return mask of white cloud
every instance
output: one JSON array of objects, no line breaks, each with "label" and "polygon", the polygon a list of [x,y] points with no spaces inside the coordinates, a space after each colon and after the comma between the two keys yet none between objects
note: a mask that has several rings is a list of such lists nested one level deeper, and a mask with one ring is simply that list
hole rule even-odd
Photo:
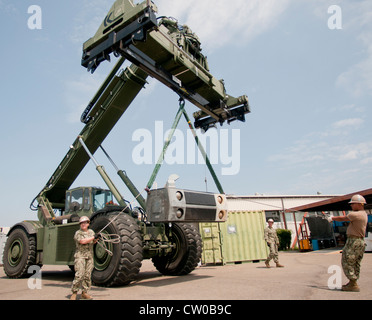
[{"label": "white cloud", "polygon": [[339,158],[339,160],[353,160],[357,159],[358,155],[358,151],[356,150],[351,150],[349,151],[345,154],[341,154]]},{"label": "white cloud", "polygon": [[372,49],[368,57],[364,60],[356,64],[351,67],[346,71],[340,74],[337,79],[336,84],[338,86],[344,87],[354,95],[358,97],[367,94],[372,95]]},{"label": "white cloud", "polygon": [[190,0],[186,1],[176,0],[160,0],[155,2],[159,9],[159,15],[173,16],[178,20],[180,24],[186,24],[197,34],[201,41],[203,48],[207,48],[207,51],[230,44],[237,44],[248,41],[253,38],[276,25],[280,16],[289,5],[290,0],[252,0],[248,1],[244,0],[234,0],[233,3],[223,0]]},{"label": "white cloud", "polygon": [[295,141],[281,152],[277,154],[271,155],[268,159],[269,162],[277,162],[282,167],[291,169],[294,167],[311,168],[318,167],[319,169],[330,168],[338,163],[343,163],[353,161],[356,163],[363,165],[370,163],[372,155],[372,141],[368,138],[370,135],[366,127],[364,118],[367,110],[356,105],[352,104],[333,109],[332,114],[337,114],[338,118],[343,112],[344,116],[350,115],[354,115],[357,109],[360,117],[345,117],[344,119],[336,121],[322,128],[322,127],[306,134],[301,138]]},{"label": "white cloud", "polygon": [[361,164],[365,165],[370,164],[372,164],[372,157],[368,157],[364,159],[361,161]]},{"label": "white cloud", "polygon": [[67,121],[70,123],[76,123],[80,121],[80,117],[82,113],[103,81],[105,76],[95,76],[95,77],[88,73],[82,75],[77,79],[66,81],[65,84],[64,96],[65,104],[68,108],[67,115]]},{"label": "white cloud", "polygon": [[365,164],[367,159],[371,156],[372,150],[372,142],[358,142],[360,143],[341,144],[337,146],[332,147],[331,149],[334,153],[334,159],[339,161],[358,160],[360,163]]},{"label": "white cloud", "polygon": [[147,83],[144,88],[142,95],[145,96],[149,96],[153,94],[158,88],[160,86],[160,82],[154,78],[150,77],[147,78]]},{"label": "white cloud", "polygon": [[71,41],[75,43],[80,45],[86,41],[91,37],[93,37],[96,32],[107,14],[113,3],[113,0],[83,0],[81,6],[82,10],[75,15],[74,29],[70,36]]},{"label": "white cloud", "polygon": [[6,14],[10,16],[15,14],[19,14],[19,9],[12,3],[5,3],[5,1],[4,0],[0,0],[0,10],[1,12]]},{"label": "white cloud", "polygon": [[360,118],[349,118],[351,119],[346,119],[338,121],[332,124],[333,127],[336,128],[341,128],[354,127],[358,127],[365,122],[364,121],[364,120]]},{"label": "white cloud", "polygon": [[365,107],[354,104],[347,104],[342,106],[334,107],[330,108],[331,111],[334,112],[340,113],[341,112],[349,111],[357,113],[361,113],[365,112]]},{"label": "white cloud", "polygon": [[332,123],[321,131],[312,132],[306,135],[307,138],[317,139],[321,139],[335,137],[342,137],[348,136],[352,133],[357,131],[362,128],[365,121],[361,118],[348,118],[346,119],[340,120]]},{"label": "white cloud", "polygon": [[272,155],[268,160],[275,165],[276,171],[281,171],[286,182],[285,188],[287,188],[286,192],[298,194],[298,190],[302,190],[302,192],[312,192],[319,191],[327,193],[331,192],[344,193],[364,188],[370,184],[372,156],[372,141],[357,143],[348,142],[348,143],[329,141],[321,143],[320,142],[308,140],[309,141],[299,141],[292,146],[284,149],[280,154]]},{"label": "white cloud", "polygon": [[358,161],[361,164],[367,164],[371,162],[372,148],[372,141],[355,143],[341,141],[337,143],[331,141],[323,141],[323,142],[307,140],[296,141],[293,146],[288,147],[280,154],[271,155],[268,159],[269,162],[274,162],[279,164],[279,166],[293,168],[293,166],[307,166],[314,167],[318,165],[321,166],[329,165],[330,163],[354,160]]}]

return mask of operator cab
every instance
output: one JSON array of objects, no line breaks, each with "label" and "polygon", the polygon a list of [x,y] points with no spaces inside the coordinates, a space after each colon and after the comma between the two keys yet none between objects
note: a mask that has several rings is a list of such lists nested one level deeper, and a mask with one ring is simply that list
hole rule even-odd
[{"label": "operator cab", "polygon": [[102,209],[108,205],[114,204],[114,199],[113,195],[110,190],[103,189],[94,187],[79,187],[66,191],[65,210],[65,214],[68,214],[89,215],[97,211]]}]

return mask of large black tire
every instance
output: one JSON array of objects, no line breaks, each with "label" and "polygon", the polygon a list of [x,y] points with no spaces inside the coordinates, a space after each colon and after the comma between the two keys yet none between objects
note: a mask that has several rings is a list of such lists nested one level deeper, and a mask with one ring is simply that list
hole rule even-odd
[{"label": "large black tire", "polygon": [[4,249],[3,256],[4,271],[8,277],[13,278],[21,278],[26,276],[28,272],[29,267],[36,264],[36,240],[35,235],[30,235],[21,227],[17,227],[9,235]]},{"label": "large black tire", "polygon": [[[92,279],[93,283],[99,286],[104,286],[108,287],[115,286],[126,285],[133,281],[138,274],[142,264],[143,256],[142,239],[139,227],[135,220],[127,214],[116,212],[98,215],[92,219],[91,228],[96,232],[100,232],[102,228],[107,227],[102,233],[111,234],[116,234],[120,236],[120,244],[106,243],[107,248],[114,254],[111,256],[98,244],[94,244],[94,261],[95,267],[92,273]],[[115,220],[107,226],[108,223],[114,219]]]},{"label": "large black tire", "polygon": [[188,274],[196,268],[201,259],[202,247],[202,242],[200,234],[197,228],[190,224],[178,224],[172,224],[171,230],[167,225],[168,234],[171,231],[171,235],[169,241],[175,244],[175,248],[169,255],[152,258],[152,261],[157,270],[161,273],[165,275],[179,276]]}]

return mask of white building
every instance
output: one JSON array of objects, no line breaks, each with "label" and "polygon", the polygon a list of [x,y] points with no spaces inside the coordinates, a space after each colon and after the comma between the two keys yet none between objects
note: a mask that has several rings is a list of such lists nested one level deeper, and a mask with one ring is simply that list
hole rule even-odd
[{"label": "white building", "polygon": [[303,206],[315,203],[315,202],[326,201],[338,197],[338,195],[255,195],[249,196],[227,195],[229,211],[265,211],[266,221],[271,217],[274,221],[274,227],[278,229],[287,229],[291,231],[292,235],[291,249],[292,248],[299,244],[299,239],[303,239],[302,232],[309,232],[306,220],[307,213],[303,212],[286,212],[291,208]]}]

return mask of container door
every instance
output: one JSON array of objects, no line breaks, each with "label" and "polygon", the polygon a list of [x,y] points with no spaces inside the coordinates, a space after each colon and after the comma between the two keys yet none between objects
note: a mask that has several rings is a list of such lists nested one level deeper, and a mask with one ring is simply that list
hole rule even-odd
[{"label": "container door", "polygon": [[252,212],[248,211],[238,211],[236,212],[229,212],[229,216],[227,222],[221,225],[222,249],[224,259],[224,263],[258,262],[258,261],[266,259],[268,250],[264,239],[265,219],[265,215],[264,211],[257,211]]},{"label": "container door", "polygon": [[222,256],[222,252],[220,234],[220,228],[219,223],[200,223],[199,227],[203,242],[203,246],[202,261],[203,264],[218,264],[223,262]]}]

